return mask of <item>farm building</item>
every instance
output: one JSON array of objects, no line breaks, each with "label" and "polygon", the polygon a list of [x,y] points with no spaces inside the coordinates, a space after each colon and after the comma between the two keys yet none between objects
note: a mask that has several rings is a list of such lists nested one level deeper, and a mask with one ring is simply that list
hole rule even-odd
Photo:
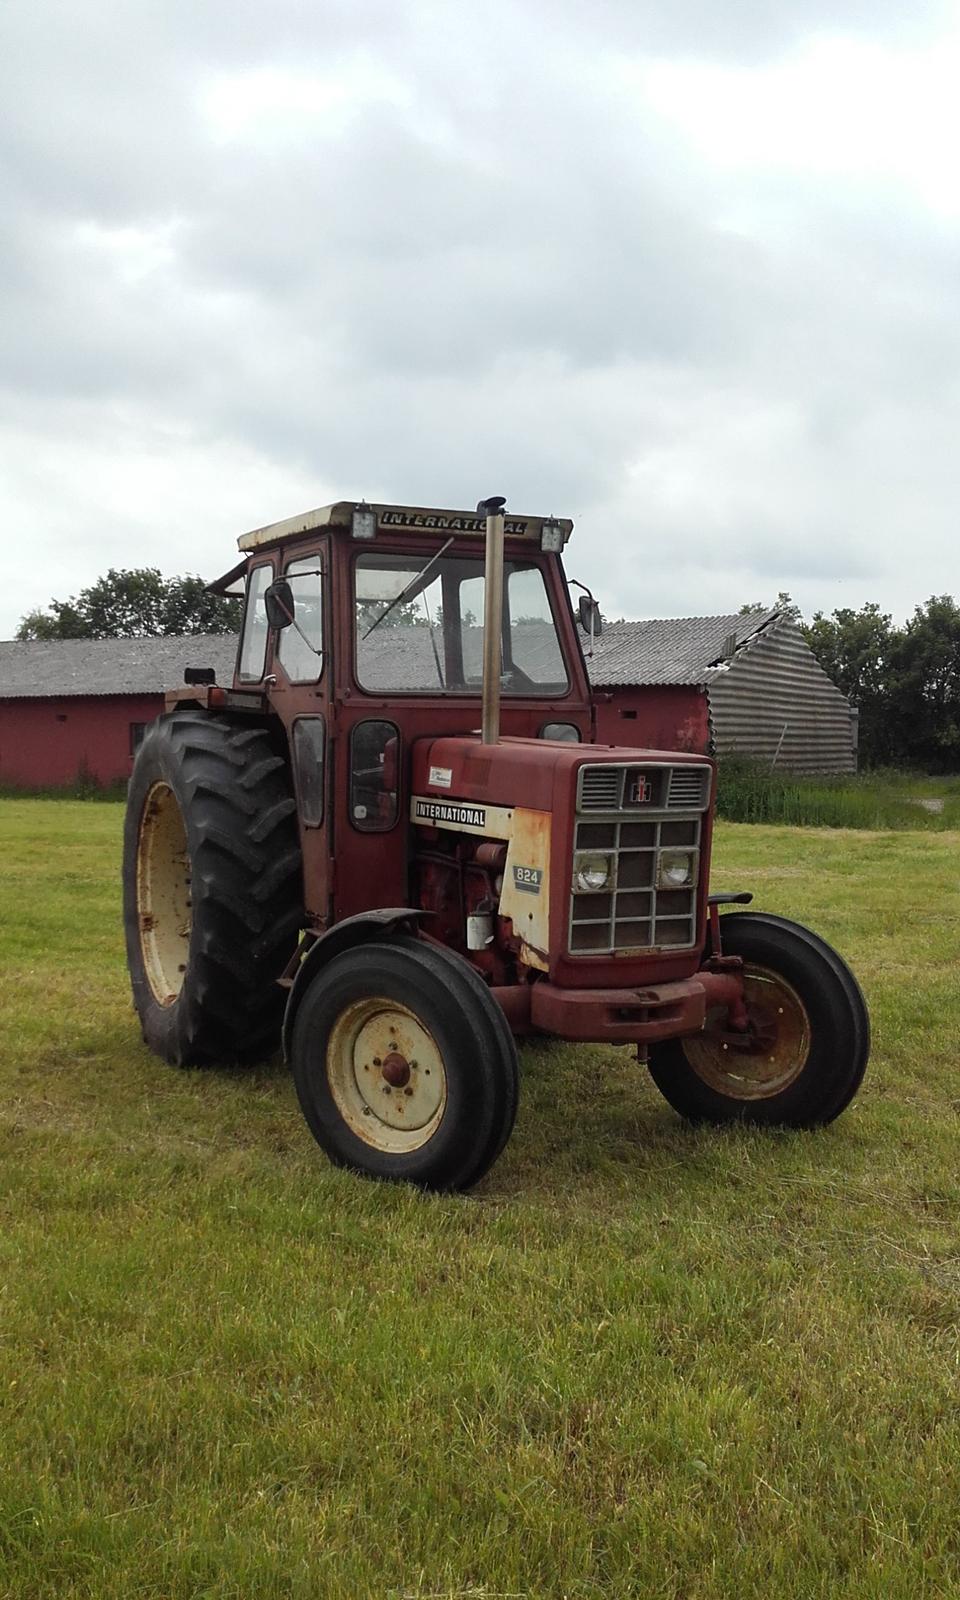
[{"label": "farm building", "polygon": [[643,743],[656,748],[680,748],[723,756],[735,755],[794,772],[853,772],[856,767],[856,712],[816,661],[796,623],[785,612],[775,609],[735,615],[627,622],[606,625],[587,665],[597,701],[597,739],[607,743]]},{"label": "farm building", "polygon": [[18,787],[52,787],[70,785],[83,776],[104,785],[128,778],[133,755],[146,725],[163,710],[163,689],[183,681],[183,669],[186,664],[215,665],[220,682],[232,678],[236,649],[234,636],[193,636],[184,638],[124,639],[96,641],[0,642],[0,784]]},{"label": "farm building", "polygon": [[[587,664],[597,701],[597,738],[604,742],[742,755],[797,771],[852,771],[855,766],[855,742],[850,704],[821,670],[794,623],[779,611],[734,616],[620,623],[606,626]],[[102,784],[125,780],[145,725],[163,710],[163,691],[182,682],[185,665],[212,665],[221,684],[232,681],[237,641],[231,634],[172,638],[0,643],[0,784],[22,787],[66,786],[84,775]],[[431,665],[429,629],[400,627],[384,631],[376,641],[380,660],[368,665],[388,689],[430,681]],[[479,628],[475,641],[479,674]],[[552,649],[552,631],[544,630]]]}]

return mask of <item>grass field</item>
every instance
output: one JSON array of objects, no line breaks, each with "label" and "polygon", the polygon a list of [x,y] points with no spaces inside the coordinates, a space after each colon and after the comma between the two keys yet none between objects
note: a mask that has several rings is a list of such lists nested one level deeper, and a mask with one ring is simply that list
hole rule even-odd
[{"label": "grass field", "polygon": [[754,889],[759,906],[807,920],[848,954],[866,989],[876,1029],[874,1061],[852,1111],[818,1135],[690,1132],[624,1052],[543,1045],[526,1049],[519,1125],[504,1157],[472,1197],[438,1198],[373,1185],[330,1170],[308,1136],[280,1065],[248,1073],[174,1072],[144,1052],[128,1000],[118,928],[120,807],[104,803],[2,801],[0,1173],[0,1595],[18,1600],[371,1597],[767,1597],[928,1597],[960,1594],[960,1068],[960,835],[720,827],[714,887]]}]

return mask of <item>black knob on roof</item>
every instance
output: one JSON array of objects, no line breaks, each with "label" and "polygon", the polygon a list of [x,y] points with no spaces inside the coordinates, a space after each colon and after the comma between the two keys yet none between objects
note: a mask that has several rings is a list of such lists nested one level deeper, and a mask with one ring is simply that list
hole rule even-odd
[{"label": "black knob on roof", "polygon": [[502,496],[493,496],[479,502],[477,506],[477,514],[485,516],[494,515],[502,511],[506,503],[506,497]]}]

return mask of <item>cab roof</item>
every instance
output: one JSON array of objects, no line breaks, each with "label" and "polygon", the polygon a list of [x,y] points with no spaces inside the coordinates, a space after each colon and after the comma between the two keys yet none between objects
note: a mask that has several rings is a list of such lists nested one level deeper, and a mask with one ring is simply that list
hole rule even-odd
[{"label": "cab roof", "polygon": [[[481,536],[485,534],[486,523],[484,515],[469,511],[354,502],[338,502],[296,515],[241,535],[237,541],[240,552],[251,552],[264,546],[285,542],[323,528],[351,530],[355,510],[374,512],[377,520],[377,532],[432,533],[437,532]],[[505,515],[505,535],[540,541],[544,523],[554,523],[560,528],[563,545],[569,538],[574,525],[570,519],[509,514]]]}]

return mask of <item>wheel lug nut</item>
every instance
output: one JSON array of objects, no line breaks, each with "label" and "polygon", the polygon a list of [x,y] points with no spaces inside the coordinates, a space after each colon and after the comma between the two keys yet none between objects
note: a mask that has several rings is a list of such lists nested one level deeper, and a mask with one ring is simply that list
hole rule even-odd
[{"label": "wheel lug nut", "polygon": [[375,1056],[373,1060],[373,1065],[377,1067],[381,1066],[381,1058]]},{"label": "wheel lug nut", "polygon": [[412,1096],[413,1092],[414,1092],[412,1087],[409,1086],[405,1088],[404,1093],[407,1097]]}]

